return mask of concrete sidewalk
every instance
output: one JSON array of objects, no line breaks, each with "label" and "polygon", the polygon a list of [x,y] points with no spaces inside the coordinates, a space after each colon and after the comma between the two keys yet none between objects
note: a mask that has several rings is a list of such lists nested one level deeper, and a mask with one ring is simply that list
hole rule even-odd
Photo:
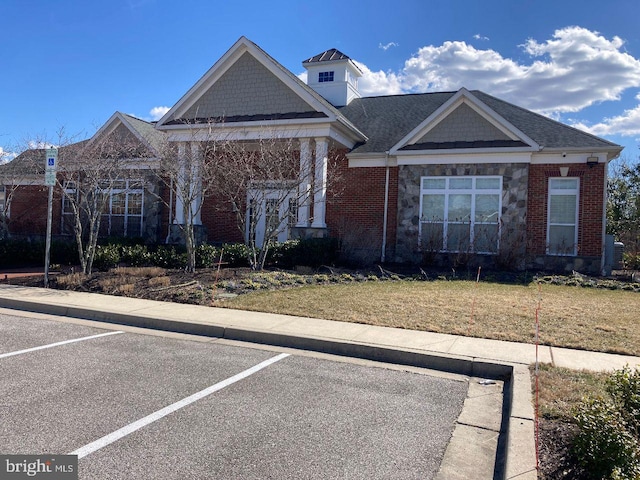
[{"label": "concrete sidewalk", "polygon": [[[536,360],[536,349],[534,345],[374,326],[309,318],[109,296],[97,294],[6,285],[0,285],[0,307],[100,321],[126,325],[309,350],[427,368],[476,377],[504,380],[505,402],[503,423],[508,425],[502,448],[506,457],[501,478],[537,479],[534,443],[534,419],[528,366]],[[640,367],[640,357],[635,357],[542,346],[538,350],[539,361],[573,369],[588,369],[598,371],[613,370],[627,365]],[[438,478],[464,478],[444,474]]]}]

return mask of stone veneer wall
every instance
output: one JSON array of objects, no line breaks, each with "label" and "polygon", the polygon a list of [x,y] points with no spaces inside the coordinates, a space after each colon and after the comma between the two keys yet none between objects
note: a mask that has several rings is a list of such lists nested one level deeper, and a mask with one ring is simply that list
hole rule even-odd
[{"label": "stone veneer wall", "polygon": [[[400,166],[398,176],[398,205],[396,262],[424,263],[424,252],[419,249],[418,238],[419,229],[420,179],[424,176],[502,176],[503,180],[500,251],[497,255],[477,255],[474,264],[496,264],[505,268],[523,268],[525,260],[526,233],[527,192],[529,168],[528,164],[512,163],[514,164],[471,164]],[[455,260],[452,255],[442,254],[432,258],[435,263],[444,264]],[[472,262],[471,258],[463,259],[458,257],[458,261]]]}]

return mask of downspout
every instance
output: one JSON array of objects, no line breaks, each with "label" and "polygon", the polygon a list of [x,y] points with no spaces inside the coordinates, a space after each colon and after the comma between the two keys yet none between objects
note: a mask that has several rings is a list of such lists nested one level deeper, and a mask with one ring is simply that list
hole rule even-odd
[{"label": "downspout", "polygon": [[381,263],[385,263],[386,259],[387,228],[388,207],[389,193],[389,179],[390,175],[389,160],[389,154],[388,150],[385,154],[385,165],[386,169],[385,180],[384,208],[383,213],[383,227],[382,238],[381,259]]},{"label": "downspout", "polygon": [[173,176],[171,176],[170,189],[169,209],[168,222],[168,227],[167,236],[165,239],[165,244],[168,244],[171,236],[171,230],[173,210]]}]

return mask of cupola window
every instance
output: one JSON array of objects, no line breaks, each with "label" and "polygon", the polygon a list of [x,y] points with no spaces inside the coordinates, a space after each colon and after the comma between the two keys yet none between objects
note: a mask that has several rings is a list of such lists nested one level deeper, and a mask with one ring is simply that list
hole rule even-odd
[{"label": "cupola window", "polygon": [[332,82],[334,81],[334,71],[329,71],[325,72],[319,72],[319,77],[318,79],[319,83]]}]

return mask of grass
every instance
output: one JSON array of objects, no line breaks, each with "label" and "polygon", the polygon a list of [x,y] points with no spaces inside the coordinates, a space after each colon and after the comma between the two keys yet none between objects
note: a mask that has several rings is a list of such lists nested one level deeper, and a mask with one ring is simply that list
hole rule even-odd
[{"label": "grass", "polygon": [[552,285],[521,285],[481,282],[443,280],[430,282],[410,281],[370,282],[307,286],[280,290],[261,291],[237,297],[217,305],[233,308],[321,318],[334,320],[464,335],[520,342],[534,341],[536,307],[540,300],[540,340],[542,344],[606,352],[640,355],[640,329],[637,325],[640,308],[640,295],[636,292]]},{"label": "grass", "polygon": [[[572,370],[559,367],[553,367],[548,364],[540,364],[539,373],[539,413],[541,417],[568,421],[572,417],[572,412],[585,396],[594,398],[599,397],[603,398],[607,396],[605,389],[605,381],[611,375],[608,373]],[[535,381],[532,368],[532,383]],[[535,391],[533,384],[531,391]]]}]

